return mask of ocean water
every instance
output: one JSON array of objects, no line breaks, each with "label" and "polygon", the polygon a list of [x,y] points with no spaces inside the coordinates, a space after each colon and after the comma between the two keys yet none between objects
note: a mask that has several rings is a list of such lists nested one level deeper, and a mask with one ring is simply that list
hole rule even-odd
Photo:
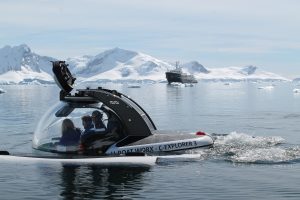
[{"label": "ocean water", "polygon": [[[201,130],[215,135],[216,140],[213,148],[207,149],[192,150],[188,153],[198,155],[196,159],[174,160],[170,159],[160,160],[157,165],[148,168],[132,167],[66,166],[59,165],[18,163],[6,163],[0,160],[0,189],[1,199],[263,199],[300,199],[300,123],[300,94],[292,92],[297,86],[291,83],[232,83],[228,85],[221,82],[217,83],[200,82],[195,87],[176,87],[165,84],[142,85],[141,88],[129,88],[125,85],[109,84],[103,86],[111,89],[115,89],[131,97],[145,109],[154,121],[158,129],[163,129],[196,131]],[[0,150],[6,150],[13,153],[23,152],[32,153],[31,142],[34,130],[40,118],[52,105],[58,101],[58,88],[54,86],[0,86],[8,92],[0,95]],[[96,85],[86,85],[92,87]]]}]

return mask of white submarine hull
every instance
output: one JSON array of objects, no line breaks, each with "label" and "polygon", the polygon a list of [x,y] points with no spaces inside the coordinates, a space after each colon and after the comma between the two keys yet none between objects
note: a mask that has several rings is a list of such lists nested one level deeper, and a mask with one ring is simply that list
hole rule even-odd
[{"label": "white submarine hull", "polygon": [[0,155],[0,163],[9,163],[27,165],[37,164],[58,165],[56,164],[63,165],[93,165],[107,167],[147,167],[151,167],[157,164],[167,162],[167,163],[171,162],[192,161],[196,160],[200,158],[200,154],[181,154],[179,155],[152,156],[122,156],[100,157],[91,157],[79,158],[81,157],[75,158],[64,158],[52,156],[50,157],[39,157],[35,155],[30,156],[28,155],[24,156],[20,155]]},{"label": "white submarine hull", "polygon": [[[115,144],[109,147],[105,153],[105,154],[112,155],[116,155],[141,152],[148,154],[154,154],[168,152],[178,151],[182,151],[192,149],[210,147],[212,146],[214,142],[212,137],[208,135],[204,135],[202,136],[198,136],[194,138],[184,139],[174,140],[170,141],[152,142],[150,137],[145,140],[149,141],[150,138],[150,143],[144,145],[142,140],[138,142],[135,144],[131,144],[124,146],[119,147]],[[159,135],[155,135],[156,137]]]},{"label": "white submarine hull", "polygon": [[75,165],[87,165],[108,166],[152,166],[156,164],[158,157],[156,156],[129,156],[107,157],[97,157],[75,158],[70,158],[48,157],[25,156],[12,155],[0,155],[0,162],[5,162],[5,163],[9,162],[13,163],[30,164],[35,164],[39,163],[52,164]]}]

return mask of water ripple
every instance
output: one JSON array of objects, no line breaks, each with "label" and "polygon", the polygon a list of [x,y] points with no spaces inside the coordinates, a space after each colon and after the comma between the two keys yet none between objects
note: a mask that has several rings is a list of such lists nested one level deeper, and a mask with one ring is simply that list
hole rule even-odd
[{"label": "water ripple", "polygon": [[288,115],[284,115],[283,118],[286,119],[296,119],[300,118],[300,114],[286,114]]}]

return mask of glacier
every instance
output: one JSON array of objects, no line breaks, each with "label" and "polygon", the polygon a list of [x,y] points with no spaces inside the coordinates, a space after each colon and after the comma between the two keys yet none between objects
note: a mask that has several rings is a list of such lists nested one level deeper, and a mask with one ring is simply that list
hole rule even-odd
[{"label": "glacier", "polygon": [[[174,64],[164,61],[143,53],[118,48],[114,48],[95,55],[87,55],[65,59],[70,67],[70,69],[77,79],[77,83],[97,82],[102,83],[108,82],[123,83],[151,83],[166,82],[165,72],[175,68]],[[50,61],[54,61],[58,59],[52,57],[39,55],[33,52],[27,44],[23,44],[18,46],[6,46],[0,49],[0,84],[53,84],[52,69],[52,65]],[[226,82],[243,81],[290,81],[289,79],[273,73],[264,71],[255,66],[235,67],[213,68],[206,68],[197,61],[190,62],[181,64],[183,72],[192,74],[200,81],[222,81]]]}]

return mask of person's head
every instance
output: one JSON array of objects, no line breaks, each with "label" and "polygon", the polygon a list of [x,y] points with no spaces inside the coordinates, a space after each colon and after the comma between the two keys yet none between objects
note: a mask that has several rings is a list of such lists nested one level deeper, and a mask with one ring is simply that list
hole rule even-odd
[{"label": "person's head", "polygon": [[103,115],[100,111],[96,110],[92,112],[92,117],[93,121],[98,120],[102,120],[102,117]]},{"label": "person's head", "polygon": [[88,115],[84,116],[80,119],[82,119],[82,124],[85,129],[93,127],[92,126],[92,117]]},{"label": "person's head", "polygon": [[92,120],[95,126],[98,126],[96,125],[102,122],[102,120],[103,114],[97,110],[96,110],[92,112],[92,117],[91,115],[92,119]]},{"label": "person's head", "polygon": [[69,119],[67,118],[63,120],[62,125],[62,131],[63,133],[67,131],[67,130],[74,129],[75,129],[74,123]]}]

